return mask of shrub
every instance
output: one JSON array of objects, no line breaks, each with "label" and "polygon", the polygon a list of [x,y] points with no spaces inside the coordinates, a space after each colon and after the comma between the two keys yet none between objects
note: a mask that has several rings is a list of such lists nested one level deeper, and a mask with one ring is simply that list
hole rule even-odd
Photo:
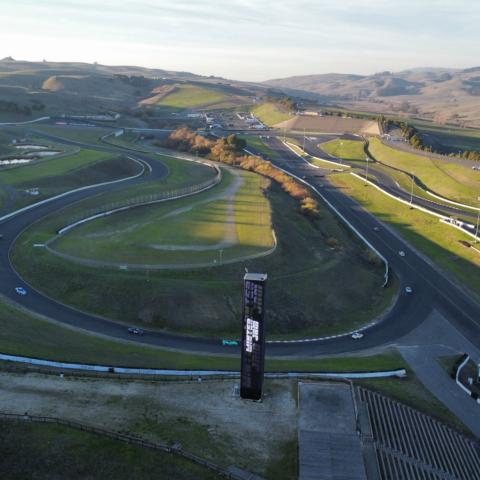
[{"label": "shrub", "polygon": [[320,217],[318,202],[313,198],[308,189],[300,184],[291,177],[277,168],[270,162],[255,156],[241,154],[246,143],[243,139],[239,139],[235,134],[220,138],[215,141],[197,134],[187,127],[181,127],[172,132],[169,136],[166,145],[169,147],[206,156],[212,160],[231,165],[263,175],[277,182],[285,192],[300,202],[300,212],[312,219]]}]

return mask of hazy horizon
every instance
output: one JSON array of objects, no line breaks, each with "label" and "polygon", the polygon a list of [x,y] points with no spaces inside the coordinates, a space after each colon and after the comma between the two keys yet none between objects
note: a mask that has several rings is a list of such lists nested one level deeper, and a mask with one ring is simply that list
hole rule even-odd
[{"label": "hazy horizon", "polygon": [[259,81],[290,76],[329,73],[347,73],[365,75],[381,71],[398,71],[434,65],[438,68],[470,68],[478,64],[480,6],[465,0],[430,0],[419,3],[411,0],[400,3],[391,1],[371,0],[341,2],[300,0],[293,5],[289,2],[268,0],[261,3],[251,0],[234,0],[225,5],[217,0],[183,1],[126,0],[120,5],[112,0],[106,0],[100,5],[93,0],[45,0],[40,3],[33,0],[19,0],[2,8],[3,25],[0,34],[0,58],[9,56],[22,60],[76,61],[109,65],[132,65],[209,75],[241,80]]}]

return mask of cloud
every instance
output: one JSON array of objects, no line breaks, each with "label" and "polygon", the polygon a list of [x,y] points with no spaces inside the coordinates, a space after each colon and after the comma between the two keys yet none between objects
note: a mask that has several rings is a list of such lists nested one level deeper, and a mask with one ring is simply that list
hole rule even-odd
[{"label": "cloud", "polygon": [[295,0],[231,0],[227,2],[218,0],[95,0],[17,0],[2,6],[2,28],[0,32],[0,54],[6,55],[86,61],[96,59],[105,63],[132,63],[254,80],[287,75],[333,71],[367,73],[374,71],[436,64],[446,66],[469,66],[478,62],[477,46],[480,42],[480,3],[463,0],[403,0]]}]

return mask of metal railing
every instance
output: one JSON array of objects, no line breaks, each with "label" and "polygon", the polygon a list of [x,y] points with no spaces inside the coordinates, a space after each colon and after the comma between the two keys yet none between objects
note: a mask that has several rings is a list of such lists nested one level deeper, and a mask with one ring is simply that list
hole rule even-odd
[{"label": "metal railing", "polygon": [[147,195],[143,195],[106,204],[91,209],[79,215],[72,217],[68,224],[58,230],[57,233],[61,235],[76,226],[97,218],[133,208],[152,204],[181,198],[195,194],[211,188],[219,183],[223,177],[219,167],[213,166],[217,174],[212,178],[199,184],[187,186],[181,188]]},{"label": "metal railing", "polygon": [[179,444],[170,445],[145,440],[138,436],[130,434],[121,433],[93,426],[79,422],[53,417],[31,415],[27,413],[23,414],[19,414],[0,412],[0,419],[23,422],[47,423],[65,426],[97,435],[106,437],[126,443],[146,448],[162,451],[170,454],[177,455],[215,472],[224,478],[235,480],[242,480],[240,476],[228,471],[217,465],[196,455],[184,450]]}]

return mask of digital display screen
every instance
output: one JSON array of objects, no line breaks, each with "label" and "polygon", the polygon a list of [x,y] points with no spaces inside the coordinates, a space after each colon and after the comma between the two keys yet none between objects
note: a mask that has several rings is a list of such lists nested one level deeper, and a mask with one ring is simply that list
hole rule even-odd
[{"label": "digital display screen", "polygon": [[265,327],[264,322],[264,311],[265,291],[267,274],[246,274],[244,278],[243,320],[241,363],[241,378],[240,393],[242,398],[246,398],[258,400],[262,395],[264,368],[265,346],[264,331]]}]

